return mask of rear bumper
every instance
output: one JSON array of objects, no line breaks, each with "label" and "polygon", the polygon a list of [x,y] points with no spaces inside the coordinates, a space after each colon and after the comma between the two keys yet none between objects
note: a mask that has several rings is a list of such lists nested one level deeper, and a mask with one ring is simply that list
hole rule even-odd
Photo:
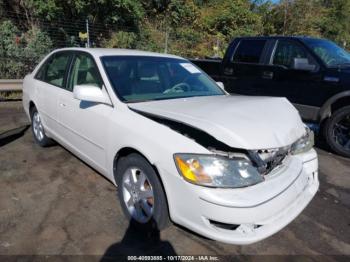
[{"label": "rear bumper", "polygon": [[[206,237],[219,241],[232,244],[250,244],[261,240],[268,237],[277,232],[287,225],[298,216],[309,203],[317,192],[319,186],[318,173],[318,162],[316,152],[312,150],[306,154],[294,158],[290,165],[301,165],[299,170],[291,167],[283,171],[281,175],[293,175],[287,172],[299,172],[294,174],[293,179],[283,191],[260,202],[258,201],[263,198],[263,191],[257,189],[253,190],[249,189],[249,194],[243,194],[244,188],[238,195],[232,188],[231,190],[209,189],[192,185],[187,185],[194,193],[189,191],[178,194],[178,198],[182,205],[175,204],[175,210],[170,210],[172,218],[175,222],[180,224]],[[251,199],[256,201],[254,204]],[[236,194],[237,197],[231,197]],[[186,199],[182,198],[186,195]]]},{"label": "rear bumper", "polygon": [[23,108],[25,112],[25,113],[29,120],[30,120],[29,104],[30,103],[28,94],[24,91],[23,90],[22,97],[22,102]]}]

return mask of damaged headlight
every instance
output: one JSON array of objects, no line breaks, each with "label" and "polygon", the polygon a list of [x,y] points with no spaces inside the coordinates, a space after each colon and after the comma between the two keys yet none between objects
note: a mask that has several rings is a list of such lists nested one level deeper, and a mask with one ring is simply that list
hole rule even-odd
[{"label": "damaged headlight", "polygon": [[235,159],[231,159],[226,157],[207,155],[185,154],[176,154],[174,155],[176,165],[179,172],[184,178],[186,180],[194,184],[211,187],[236,188],[244,187],[256,184],[264,180],[255,167],[253,167],[249,160],[243,158]]},{"label": "damaged headlight", "polygon": [[294,143],[292,144],[291,149],[291,153],[294,155],[306,152],[312,149],[314,145],[314,135],[313,131],[308,128],[306,128],[306,134]]}]

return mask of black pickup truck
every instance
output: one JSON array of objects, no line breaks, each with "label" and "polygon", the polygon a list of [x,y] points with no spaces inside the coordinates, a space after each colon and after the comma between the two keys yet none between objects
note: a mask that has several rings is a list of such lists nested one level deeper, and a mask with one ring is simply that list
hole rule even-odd
[{"label": "black pickup truck", "polygon": [[294,104],[305,121],[319,125],[327,143],[335,152],[346,157],[350,157],[350,54],[332,42],[327,40],[307,37],[244,37],[234,39],[228,47],[223,60],[190,60],[217,81],[223,82],[226,91],[233,94],[267,96],[276,96],[285,97]]}]

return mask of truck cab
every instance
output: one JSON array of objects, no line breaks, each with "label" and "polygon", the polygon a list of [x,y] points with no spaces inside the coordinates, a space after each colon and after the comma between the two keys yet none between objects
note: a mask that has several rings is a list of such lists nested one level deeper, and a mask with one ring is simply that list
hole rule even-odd
[{"label": "truck cab", "polygon": [[300,114],[305,121],[321,124],[322,131],[329,146],[336,152],[344,156],[350,157],[350,54],[329,40],[306,37],[277,37],[243,37],[234,39],[229,46],[222,61],[204,61],[194,60],[193,62],[203,69],[216,80],[224,83],[226,91],[235,94],[245,95],[286,97],[299,110]]}]

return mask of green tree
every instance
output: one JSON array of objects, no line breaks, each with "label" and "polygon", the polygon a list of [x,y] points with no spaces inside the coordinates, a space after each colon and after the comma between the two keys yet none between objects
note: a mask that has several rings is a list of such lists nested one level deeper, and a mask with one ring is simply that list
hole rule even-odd
[{"label": "green tree", "polygon": [[11,23],[11,21],[3,21],[0,25],[0,58],[1,56],[0,65],[0,78],[9,78],[16,77],[19,71],[20,73],[24,63],[18,58],[21,53],[23,43],[21,38],[20,40],[19,32],[18,28]]},{"label": "green tree", "polygon": [[350,41],[350,1],[346,0],[324,0],[323,4],[326,9],[326,14],[322,20],[321,25],[322,35],[327,38],[331,39],[346,47]]},{"label": "green tree", "polygon": [[133,32],[117,31],[118,32],[113,32],[110,38],[105,40],[102,44],[104,47],[111,48],[136,48],[138,35]]},{"label": "green tree", "polygon": [[175,0],[171,1],[167,8],[166,12],[166,16],[172,26],[187,25],[187,26],[193,24],[198,17],[199,13],[198,14],[198,9],[193,0]]},{"label": "green tree", "polygon": [[275,5],[271,1],[257,0],[253,0],[251,6],[251,10],[259,16],[261,20],[262,26],[262,30],[261,34],[266,35],[272,35],[276,33],[276,30],[273,17],[274,15],[273,13]]},{"label": "green tree", "polygon": [[[66,46],[73,46],[79,44],[78,36],[80,32],[85,32],[85,20],[88,19],[91,27],[91,38],[96,41],[110,36],[111,32],[121,28],[125,31],[139,31],[140,24],[144,16],[144,10],[141,1],[127,0],[72,0],[68,1],[54,0],[1,0],[5,2],[0,7],[1,10],[6,10],[14,23],[21,28],[29,29],[34,27],[38,27],[46,31],[54,41],[57,47]],[[103,34],[104,37],[99,36]]]},{"label": "green tree", "polygon": [[219,33],[225,36],[227,40],[231,40],[233,37],[240,36],[253,35],[257,35],[261,34],[262,30],[261,23],[261,19],[258,14],[254,13],[250,8],[250,1],[244,0],[226,0],[222,1],[212,1],[216,4],[211,4],[206,13],[207,16],[204,19],[204,27],[210,32],[215,34]]},{"label": "green tree", "polygon": [[273,17],[274,25],[277,34],[288,35],[301,35],[316,36],[320,36],[320,22],[324,14],[324,8],[319,0],[283,0],[273,8],[271,17]]},{"label": "green tree", "polygon": [[43,56],[49,52],[52,47],[52,43],[47,34],[34,27],[23,34],[19,30],[12,22],[7,20],[0,23],[0,78],[20,78],[30,71],[37,62],[41,60]]}]

